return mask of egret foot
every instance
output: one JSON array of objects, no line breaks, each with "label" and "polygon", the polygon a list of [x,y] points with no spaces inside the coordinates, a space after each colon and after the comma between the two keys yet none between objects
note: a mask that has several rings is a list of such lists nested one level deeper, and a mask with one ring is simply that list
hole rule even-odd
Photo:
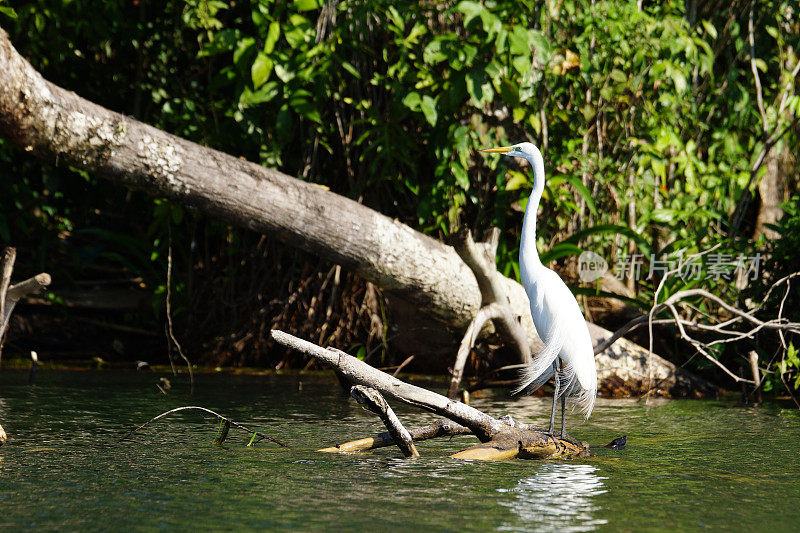
[{"label": "egret foot", "polygon": [[581,443],[572,437],[565,433],[563,433],[559,438],[562,440],[569,442],[575,445],[580,447]]}]

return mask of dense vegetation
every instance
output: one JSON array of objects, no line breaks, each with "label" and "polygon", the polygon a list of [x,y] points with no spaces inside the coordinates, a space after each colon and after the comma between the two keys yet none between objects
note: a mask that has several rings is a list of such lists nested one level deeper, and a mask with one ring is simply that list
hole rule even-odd
[{"label": "dense vegetation", "polygon": [[[504,230],[497,262],[506,275],[517,275],[516,248],[528,184],[525,171],[500,158],[484,159],[476,148],[531,139],[543,149],[549,176],[539,234],[546,258],[565,266],[584,250],[595,251],[619,271],[634,258],[642,261],[642,277],[628,280],[630,301],[648,310],[665,271],[681,258],[719,246],[697,260],[696,276],[668,276],[659,299],[688,287],[702,287],[736,305],[751,309],[777,279],[797,270],[800,216],[797,164],[800,105],[797,80],[800,45],[800,7],[792,0],[687,2],[515,1],[399,2],[232,2],[193,0],[153,3],[141,0],[89,4],[67,0],[40,0],[10,4],[16,13],[0,18],[19,51],[47,78],[91,100],[178,135],[324,185],[440,238],[465,225],[479,231],[495,224]],[[0,142],[0,241],[18,245],[28,270],[49,269],[59,280],[80,282],[121,272],[152,294],[152,312],[127,316],[133,325],[163,320],[167,255],[172,242],[174,265],[172,308],[178,333],[196,354],[203,347],[221,362],[266,363],[264,332],[272,321],[283,321],[352,343],[363,343],[361,354],[380,353],[387,337],[383,303],[373,288],[310,257],[279,247],[270,239],[231,228],[176,205],[121,190],[72,169],[42,164]],[[774,333],[716,346],[712,355],[734,368],[742,364],[740,354],[757,349],[765,365],[799,381],[795,349],[781,350]],[[785,214],[774,226],[758,226],[760,187],[767,175],[779,190]],[[793,284],[783,314],[798,320],[800,289]],[[700,320],[721,310],[698,299],[688,318]],[[763,312],[777,314],[787,284],[772,292]],[[754,257],[763,258],[756,273],[745,271]],[[709,362],[695,357],[691,365],[708,369]],[[779,383],[774,374],[765,387]]]}]

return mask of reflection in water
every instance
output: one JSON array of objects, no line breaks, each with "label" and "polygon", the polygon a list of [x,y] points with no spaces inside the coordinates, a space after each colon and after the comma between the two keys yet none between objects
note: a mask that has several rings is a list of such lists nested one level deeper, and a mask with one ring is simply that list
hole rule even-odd
[{"label": "reflection in water", "polygon": [[499,502],[508,507],[520,520],[502,525],[497,530],[508,531],[548,531],[556,529],[565,532],[591,531],[608,522],[593,516],[600,507],[593,503],[593,498],[606,492],[601,478],[594,473],[597,469],[594,465],[561,463],[542,464],[535,476],[519,480],[515,487],[508,489],[498,489],[498,492],[512,494],[516,497],[512,501]]}]

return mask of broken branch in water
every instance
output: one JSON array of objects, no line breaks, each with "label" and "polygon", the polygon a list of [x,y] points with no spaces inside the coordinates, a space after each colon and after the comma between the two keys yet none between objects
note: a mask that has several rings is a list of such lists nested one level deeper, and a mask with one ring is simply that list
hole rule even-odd
[{"label": "broken branch in water", "polygon": [[[127,439],[137,431],[143,428],[153,422],[159,419],[176,412],[186,410],[199,410],[213,415],[225,423],[224,432],[221,428],[220,435],[216,438],[217,443],[221,443],[227,435],[228,430],[225,426],[229,427],[231,425],[252,435],[260,437],[259,441],[265,439],[278,445],[284,447],[288,447],[287,445],[277,440],[262,433],[248,428],[242,424],[236,422],[207,408],[196,406],[184,406],[175,408],[160,414],[141,425],[135,428],[118,440],[117,443]],[[252,438],[248,446],[254,443]]]},{"label": "broken branch in water", "polygon": [[[433,438],[463,435],[473,435],[472,431],[468,428],[447,419],[440,419],[432,424],[419,428],[409,430],[412,440],[417,442]],[[351,452],[364,451],[389,446],[394,444],[394,440],[389,432],[383,432],[373,437],[369,437],[351,441],[331,447],[317,450],[321,452]]]},{"label": "broken branch in water", "polygon": [[483,441],[489,440],[506,426],[499,421],[478,410],[428,390],[404,382],[372,367],[366,363],[341,351],[332,351],[278,330],[272,330],[272,336],[278,343],[302,352],[330,365],[352,383],[369,386],[388,396],[408,404],[439,414],[468,427]]},{"label": "broken branch in water", "polygon": [[[373,388],[385,395],[416,407],[439,414],[462,426],[484,443],[458,453],[452,457],[471,459],[506,459],[512,457],[533,458],[577,457],[588,455],[588,445],[566,438],[562,439],[526,426],[519,426],[508,419],[496,419],[474,408],[431,391],[401,381],[343,352],[329,350],[281,331],[272,330],[272,336],[278,343],[302,352],[330,365],[353,383]],[[362,439],[322,451],[350,451],[379,447],[378,441],[386,439],[379,438]],[[412,440],[417,440],[411,431]]]},{"label": "broken branch in water", "polygon": [[405,457],[419,457],[419,453],[413,443],[412,437],[402,424],[384,398],[374,389],[359,385],[351,387],[350,394],[360,404],[364,405],[366,409],[378,415],[384,423],[393,441],[401,450]]}]

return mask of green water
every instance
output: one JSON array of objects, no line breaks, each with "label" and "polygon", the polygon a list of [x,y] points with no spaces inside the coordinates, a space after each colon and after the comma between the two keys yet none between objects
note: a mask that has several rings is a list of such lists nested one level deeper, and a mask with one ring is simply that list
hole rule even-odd
[{"label": "green water", "polygon": [[[253,376],[201,375],[193,398],[179,385],[164,397],[155,387],[158,375],[115,372],[40,372],[35,388],[27,386],[25,372],[0,372],[0,421],[11,438],[0,450],[0,529],[88,530],[231,529],[375,530],[410,529],[500,531],[670,531],[679,530],[800,531],[800,419],[795,412],[769,406],[749,409],[719,402],[600,400],[590,422],[572,421],[571,434],[596,446],[627,434],[628,446],[622,451],[597,448],[593,457],[577,461],[472,463],[446,457],[476,441],[466,437],[420,443],[421,459],[405,460],[394,447],[359,455],[318,454],[313,449],[380,431],[375,419],[342,393],[327,376]],[[248,436],[233,429],[224,446],[215,446],[216,423],[196,413],[180,413],[145,428],[130,441],[116,444],[117,437],[158,413],[185,404],[201,405],[257,427],[292,446],[288,450],[269,443],[247,448]],[[521,421],[543,422],[548,408],[546,399],[526,398],[514,402],[499,391],[472,403],[494,414],[509,412]],[[411,426],[433,421],[432,416],[400,407],[397,414]]]}]

